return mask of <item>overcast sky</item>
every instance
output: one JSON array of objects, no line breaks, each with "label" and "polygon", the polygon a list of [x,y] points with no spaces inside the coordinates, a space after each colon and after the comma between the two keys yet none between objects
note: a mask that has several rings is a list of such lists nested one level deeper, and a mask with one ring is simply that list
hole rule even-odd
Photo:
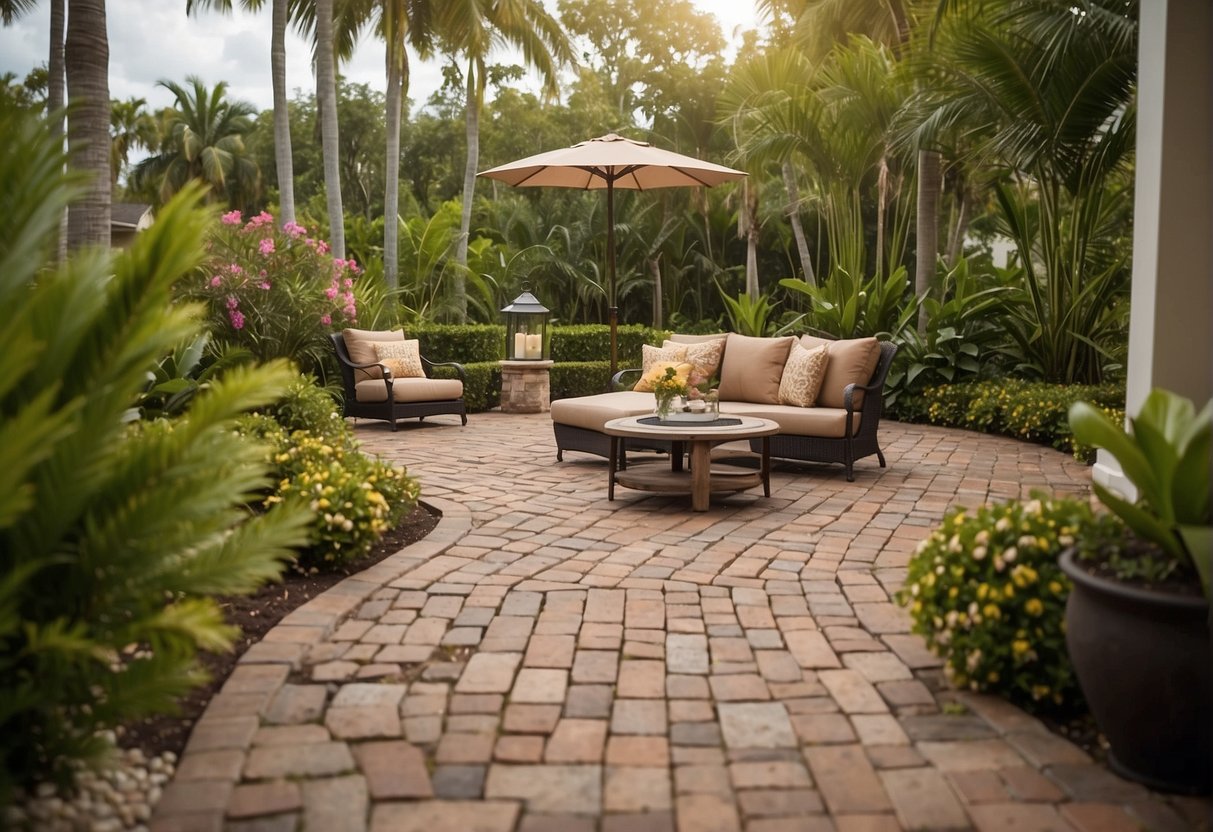
[{"label": "overcast sky", "polygon": [[[191,74],[200,76],[208,85],[227,80],[231,97],[251,102],[261,110],[272,106],[269,48],[270,24],[268,3],[258,16],[239,11],[230,17],[209,11],[187,19],[184,0],[107,0],[110,59],[110,93],[112,98],[143,97],[153,110],[173,103],[173,95],[156,84],[161,78],[181,83]],[[0,74],[12,72],[20,79],[48,59],[49,3],[41,2],[34,11],[11,26],[0,28]],[[350,81],[368,84],[381,91],[384,87],[383,46],[371,37],[365,37],[352,61],[342,65],[341,72]],[[716,16],[728,40],[739,29],[755,28],[758,24],[753,0],[693,0],[696,6]],[[287,53],[288,89],[315,89],[310,69],[310,49],[293,32],[288,34]],[[440,64],[414,62],[410,97],[420,106],[441,83]]]}]

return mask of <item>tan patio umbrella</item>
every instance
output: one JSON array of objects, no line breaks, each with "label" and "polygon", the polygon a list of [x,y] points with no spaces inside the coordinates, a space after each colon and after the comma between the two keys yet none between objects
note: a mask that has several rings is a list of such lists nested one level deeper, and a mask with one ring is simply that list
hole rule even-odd
[{"label": "tan patio umbrella", "polygon": [[477,175],[522,187],[557,187],[607,190],[608,299],[611,346],[611,374],[617,370],[617,351],[616,346],[618,315],[616,299],[614,220],[614,189],[639,190],[675,187],[709,187],[746,176],[744,172],[658,148],[644,142],[628,139],[615,134],[609,134],[561,149],[545,152],[484,171]]}]

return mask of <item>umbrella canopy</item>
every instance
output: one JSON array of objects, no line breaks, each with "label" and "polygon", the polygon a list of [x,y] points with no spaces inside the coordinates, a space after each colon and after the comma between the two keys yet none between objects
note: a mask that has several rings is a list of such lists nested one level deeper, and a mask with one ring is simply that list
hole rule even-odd
[{"label": "umbrella canopy", "polygon": [[616,339],[617,315],[615,278],[614,207],[613,193],[616,188],[639,190],[674,187],[708,187],[747,176],[744,172],[658,148],[647,143],[609,134],[567,147],[542,153],[493,168],[478,174],[519,187],[561,187],[588,190],[607,189],[608,302],[611,331],[611,373],[616,371]]}]

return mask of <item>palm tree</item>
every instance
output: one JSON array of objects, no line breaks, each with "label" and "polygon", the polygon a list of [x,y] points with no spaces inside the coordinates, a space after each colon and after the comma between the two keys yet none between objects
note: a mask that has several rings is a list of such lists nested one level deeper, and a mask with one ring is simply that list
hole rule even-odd
[{"label": "palm tree", "polygon": [[220,82],[209,92],[201,79],[190,76],[190,90],[170,81],[158,82],[174,94],[178,109],[170,118],[168,135],[161,151],[137,164],[130,178],[135,188],[154,186],[161,201],[166,201],[190,180],[197,179],[211,185],[211,199],[225,199],[234,206],[246,207],[256,192],[259,182],[259,174],[256,164],[246,153],[243,137],[252,129],[255,109],[249,102],[225,100],[226,83]]},{"label": "palm tree", "polygon": [[[479,121],[487,80],[487,59],[495,46],[506,45],[519,49],[526,64],[538,71],[543,81],[545,93],[552,95],[556,93],[558,67],[575,61],[569,39],[557,21],[544,8],[541,0],[449,0],[439,5],[436,27],[449,52],[465,60],[467,157],[464,180],[460,233],[456,254],[457,264],[466,265],[475,180],[479,159]],[[462,317],[466,317],[466,299],[461,282],[456,283],[456,292]]]},{"label": "palm tree", "polygon": [[[288,103],[287,98],[285,37],[289,14],[288,0],[272,0],[271,62],[273,101],[275,162],[279,195],[279,222],[283,225],[296,220],[293,183],[294,178]],[[228,14],[232,8],[232,0],[187,0],[187,15],[195,9],[215,8]],[[264,0],[240,0],[246,11],[257,11],[262,7]]]},{"label": "palm tree", "polygon": [[138,147],[149,150],[156,148],[158,136],[158,129],[154,118],[146,112],[146,99],[132,97],[124,101],[111,101],[111,187],[116,187],[121,174],[126,171],[131,150]]},{"label": "palm tree", "polygon": [[88,174],[89,179],[86,191],[80,201],[71,205],[68,210],[67,240],[69,248],[91,245],[108,245],[110,240],[111,200],[110,180],[108,59],[109,55],[106,21],[105,0],[69,0],[65,47],[65,70],[68,94],[74,105],[68,117],[68,140],[77,150],[71,161],[72,166]]},{"label": "palm tree", "polygon": [[338,259],[345,259],[344,218],[340,181],[338,119],[337,120],[333,14],[333,0],[315,0],[315,61],[318,115],[321,131],[327,209],[330,227],[330,243],[333,256]]}]

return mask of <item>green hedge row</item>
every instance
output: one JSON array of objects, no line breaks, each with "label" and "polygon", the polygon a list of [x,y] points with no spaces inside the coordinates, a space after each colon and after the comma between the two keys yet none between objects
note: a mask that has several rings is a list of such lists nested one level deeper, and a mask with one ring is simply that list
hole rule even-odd
[{"label": "green hedge row", "polygon": [[[407,328],[406,336],[420,340],[421,353],[428,359],[437,362],[457,361],[466,365],[501,360],[505,354],[505,327],[500,325],[419,324]],[[551,357],[557,363],[609,361],[610,339],[608,325],[582,325],[556,326],[550,327]],[[670,333],[666,330],[657,330],[641,325],[619,326],[616,333],[619,367],[640,366],[642,344],[660,344]]]},{"label": "green hedge row", "polygon": [[1006,379],[925,388],[920,396],[898,402],[896,417],[903,421],[922,422],[1006,435],[1019,439],[1045,444],[1074,454],[1076,458],[1087,460],[1093,457],[1093,448],[1075,445],[1068,421],[1068,410],[1075,401],[1087,401],[1102,409],[1118,424],[1124,421],[1124,389],[1121,385],[1107,384],[1094,386],[1053,384]]},{"label": "green hedge row", "polygon": [[610,378],[610,361],[583,361],[553,364],[550,377],[551,399],[557,399],[591,395],[607,391]]},{"label": "green hedge row", "polygon": [[[500,365],[496,361],[463,363],[465,372],[464,387],[464,397],[467,410],[472,413],[488,411],[500,405],[501,383]],[[439,378],[455,378],[456,374],[453,369],[446,367],[434,368],[433,376]]]}]

